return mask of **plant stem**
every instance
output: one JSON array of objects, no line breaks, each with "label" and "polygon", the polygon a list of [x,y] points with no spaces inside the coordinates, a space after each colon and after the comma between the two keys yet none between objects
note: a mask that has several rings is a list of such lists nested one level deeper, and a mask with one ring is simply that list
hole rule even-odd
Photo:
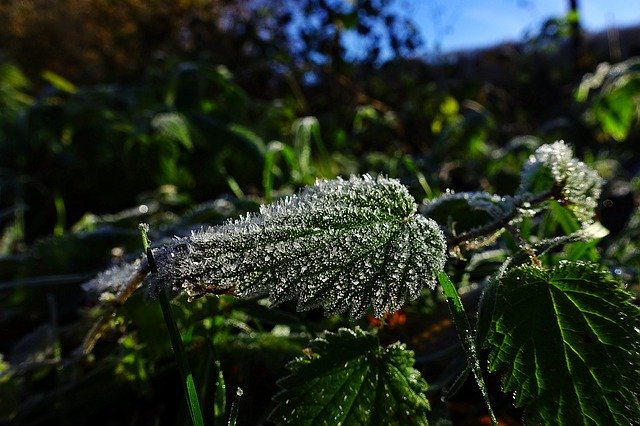
[{"label": "plant stem", "polygon": [[448,242],[448,246],[450,249],[454,248],[467,241],[491,234],[507,226],[511,220],[517,216],[518,212],[518,207],[520,207],[527,202],[533,205],[540,203],[554,197],[555,193],[553,189],[536,195],[532,197],[524,197],[518,200],[510,211],[505,213],[504,216],[497,218],[493,221],[486,224],[480,227],[472,229],[468,231],[450,238]]},{"label": "plant stem", "polygon": [[484,399],[493,426],[498,426],[497,419],[492,409],[487,389],[483,379],[475,341],[469,321],[457,290],[444,271],[438,274],[438,280],[441,285],[452,314],[454,323],[456,328],[468,361],[476,381]]},{"label": "plant stem", "polygon": [[[185,395],[193,426],[203,426],[204,424],[201,410],[193,377],[183,345],[181,336],[174,317],[173,317],[169,299],[164,288],[159,293],[159,299],[164,319],[168,329],[174,354],[178,363],[178,366],[182,376]],[[147,235],[148,225],[140,223],[139,227],[143,242],[143,247],[146,254],[151,273],[157,272],[157,268]]]},{"label": "plant stem", "polygon": [[196,389],[192,373],[190,369],[180,334],[178,330],[177,325],[171,311],[171,307],[166,292],[163,288],[159,293],[159,299],[165,321],[170,334],[172,347],[177,360],[180,371],[182,376],[185,394],[191,417],[194,426],[203,426],[204,424]]}]

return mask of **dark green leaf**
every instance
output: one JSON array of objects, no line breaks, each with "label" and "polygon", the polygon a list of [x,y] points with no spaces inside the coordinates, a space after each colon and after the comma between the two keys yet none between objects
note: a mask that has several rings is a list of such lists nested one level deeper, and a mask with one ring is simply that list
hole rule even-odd
[{"label": "dark green leaf", "polygon": [[549,190],[555,185],[555,181],[550,168],[546,166],[542,166],[537,169],[533,172],[531,176],[529,185],[527,188],[528,191],[535,194],[544,192]]},{"label": "dark green leaf", "polygon": [[491,351],[489,362],[490,371],[503,371],[503,384],[505,391],[513,392],[516,405],[527,407],[525,414],[526,422],[534,424],[594,424],[603,425],[628,424],[640,421],[640,407],[638,400],[640,377],[640,337],[637,329],[639,310],[609,273],[593,263],[564,261],[549,271],[531,266],[524,266],[511,270],[502,277],[494,316],[495,320],[487,341]]},{"label": "dark green leaf", "polygon": [[280,380],[279,385],[284,389],[274,398],[277,405],[269,419],[277,423],[305,425],[309,424],[376,425],[426,425],[426,414],[429,409],[429,404],[424,394],[428,385],[414,367],[413,353],[402,344],[397,343],[381,348],[376,337],[359,329],[351,330],[342,328],[337,334],[327,333],[325,338],[312,341],[311,345],[312,355],[307,358],[299,358],[290,363],[289,368],[292,374]]}]

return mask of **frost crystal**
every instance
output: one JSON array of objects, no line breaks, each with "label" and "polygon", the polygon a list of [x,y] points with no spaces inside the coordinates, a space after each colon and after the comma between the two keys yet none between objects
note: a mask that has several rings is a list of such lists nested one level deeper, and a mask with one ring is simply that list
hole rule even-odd
[{"label": "frost crystal", "polygon": [[521,185],[517,193],[522,194],[529,192],[540,192],[540,183],[549,178],[553,179],[553,184],[560,188],[566,207],[572,211],[578,221],[585,227],[593,222],[594,213],[601,191],[602,180],[596,171],[592,169],[584,163],[574,158],[571,148],[562,141],[540,146],[531,157],[525,166],[521,175]]},{"label": "frost crystal", "polygon": [[438,225],[432,220],[416,214],[416,204],[406,189],[398,180],[365,176],[319,182],[298,194],[262,208],[259,214],[250,214],[239,220],[193,233],[190,237],[177,239],[169,246],[153,251],[160,271],[152,276],[152,291],[160,285],[186,289],[190,296],[224,292],[247,298],[268,295],[274,305],[296,298],[299,311],[322,306],[330,313],[347,313],[353,318],[361,316],[371,307],[377,317],[399,309],[405,302],[416,298],[425,284],[434,287],[437,273],[445,266],[446,244]]},{"label": "frost crystal", "polygon": [[127,283],[140,271],[141,260],[139,259],[129,263],[123,263],[116,265],[105,271],[100,273],[93,279],[81,285],[83,290],[92,296],[105,300],[113,297],[126,287]]}]

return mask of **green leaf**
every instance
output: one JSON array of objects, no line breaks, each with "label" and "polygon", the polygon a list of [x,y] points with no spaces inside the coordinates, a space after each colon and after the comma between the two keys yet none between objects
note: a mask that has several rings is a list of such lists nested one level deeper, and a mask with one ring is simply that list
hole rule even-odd
[{"label": "green leaf", "polygon": [[279,423],[306,425],[312,424],[373,425],[427,425],[426,414],[430,406],[424,394],[427,389],[427,384],[418,371],[413,368],[413,353],[398,342],[386,347],[380,347],[377,337],[358,328],[354,330],[342,328],[336,334],[327,332],[324,338],[311,341],[312,356],[293,360],[288,367],[292,373],[277,383],[284,389],[273,398],[277,404],[270,416],[270,420]]},{"label": "green leaf", "polygon": [[564,425],[589,424],[607,425],[628,424],[640,421],[640,407],[638,400],[640,377],[640,336],[638,330],[639,309],[609,273],[596,264],[576,261],[564,261],[549,271],[531,266],[522,266],[509,271],[501,279],[493,326],[486,342],[490,348],[489,367],[491,371],[502,370],[504,391],[513,392],[516,405],[526,406],[525,417],[526,423]]},{"label": "green leaf", "polygon": [[285,160],[290,171],[294,171],[297,166],[295,150],[289,146],[277,141],[273,141],[268,144],[265,156],[263,171],[263,187],[264,197],[267,202],[271,202],[273,193],[273,178],[276,173],[277,168],[276,161],[278,155]]},{"label": "green leaf", "polygon": [[[532,166],[532,171],[530,175],[526,177],[527,181],[525,190],[531,192],[532,194],[536,194],[551,190],[556,183],[550,167],[546,166],[538,166],[534,168]],[[524,165],[527,167],[528,163]]]},{"label": "green leaf", "polygon": [[234,143],[242,147],[242,151],[258,156],[263,156],[265,149],[265,143],[256,133],[249,128],[241,125],[232,123],[228,126],[228,130],[234,138]]},{"label": "green leaf", "polygon": [[468,363],[464,368],[447,387],[443,388],[442,395],[442,400],[445,401],[449,400],[452,397],[459,391],[466,382],[468,378],[471,371],[471,367]]},{"label": "green leaf", "polygon": [[202,426],[204,423],[196,388],[180,334],[177,327],[166,292],[163,291],[160,295],[159,299],[165,321],[169,332],[173,350],[177,360],[182,379],[186,400],[188,407],[193,426]]},{"label": "green leaf", "polygon": [[589,73],[585,75],[575,94],[576,101],[587,102],[588,106],[585,113],[585,117],[588,122],[599,125],[603,132],[615,140],[620,141],[627,139],[631,130],[638,124],[640,99],[638,95],[640,88],[640,60],[637,56],[616,64],[600,63],[593,74]]},{"label": "green leaf", "polygon": [[15,119],[15,115],[33,103],[33,98],[27,94],[30,84],[29,80],[19,68],[9,63],[3,62],[0,66],[0,119],[9,121]]},{"label": "green leaf", "polygon": [[581,226],[576,219],[571,210],[563,206],[555,200],[551,200],[549,203],[549,213],[548,223],[544,223],[551,229],[547,229],[546,235],[557,235],[557,225],[559,225],[565,235],[569,235],[579,230]]},{"label": "green leaf", "polygon": [[486,284],[479,301],[476,328],[476,344],[478,347],[482,347],[491,327],[498,291],[498,281],[494,279],[489,279]]},{"label": "green leaf", "polygon": [[602,96],[596,101],[592,107],[592,111],[596,120],[600,125],[603,131],[617,141],[622,141],[626,139],[638,116],[638,89],[640,86],[640,79],[637,75],[634,80],[630,80],[626,84],[615,88]]},{"label": "green leaf", "polygon": [[308,310],[321,306],[329,313],[347,313],[353,318],[360,317],[370,308],[377,317],[398,310],[406,301],[416,299],[425,285],[435,287],[436,273],[443,269],[446,258],[446,242],[436,222],[416,213],[415,201],[399,181],[382,177],[363,176],[344,180],[319,181],[299,194],[261,208],[259,215],[249,215],[235,222],[199,231],[186,238],[178,239],[171,245],[154,251],[160,271],[152,277],[152,293],[163,286],[185,289],[192,297],[210,293],[225,292],[245,299],[268,295],[274,304],[295,299],[298,303],[298,310]]},{"label": "green leaf", "polygon": [[43,79],[49,83],[54,87],[59,90],[72,94],[77,92],[77,89],[75,85],[60,75],[55,73],[51,71],[44,70],[41,75]]},{"label": "green leaf", "polygon": [[162,135],[180,143],[189,150],[193,150],[193,143],[190,136],[188,123],[183,115],[175,112],[159,113],[152,119],[152,126]]}]

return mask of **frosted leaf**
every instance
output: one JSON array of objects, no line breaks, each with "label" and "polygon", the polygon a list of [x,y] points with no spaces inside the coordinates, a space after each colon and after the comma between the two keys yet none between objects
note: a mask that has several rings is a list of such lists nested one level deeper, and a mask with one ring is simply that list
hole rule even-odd
[{"label": "frosted leaf", "polygon": [[525,165],[521,177],[521,184],[517,194],[532,193],[537,193],[550,189],[554,186],[560,188],[563,203],[575,216],[578,221],[584,226],[591,224],[601,191],[602,180],[596,171],[574,157],[571,148],[562,141],[540,146]]},{"label": "frosted leaf", "polygon": [[94,279],[82,284],[83,290],[92,296],[102,299],[108,299],[116,295],[125,288],[130,281],[141,269],[141,260],[139,259],[133,262],[127,263],[123,263],[116,265],[105,271],[99,273]]},{"label": "frosted leaf", "polygon": [[457,238],[470,232],[477,232],[475,237],[463,238],[467,243],[476,248],[493,242],[493,238],[500,229],[492,228],[482,231],[483,227],[494,225],[498,222],[502,222],[505,218],[512,218],[516,210],[516,205],[513,197],[493,195],[485,192],[462,192],[458,193],[447,191],[433,200],[428,201],[420,207],[420,212],[436,221],[442,226],[452,239],[450,243]]},{"label": "frosted leaf", "polygon": [[160,285],[186,289],[190,296],[226,292],[246,298],[268,295],[274,304],[296,299],[300,311],[322,306],[330,313],[348,313],[352,318],[359,317],[372,307],[376,317],[397,310],[408,300],[416,298],[424,285],[435,286],[437,272],[444,268],[446,247],[444,238],[435,221],[416,214],[416,205],[406,188],[396,180],[382,177],[374,178],[366,176],[347,179],[323,180],[295,195],[270,205],[261,207],[259,214],[249,214],[239,220],[194,232],[190,237],[177,239],[170,245],[153,251],[160,271],[152,276],[151,289],[155,292]]},{"label": "frosted leaf", "polygon": [[[443,216],[441,211],[452,213],[459,213],[467,216],[476,214],[471,218],[464,218],[472,222],[479,222],[476,226],[491,219],[503,217],[506,212],[513,208],[513,204],[510,197],[507,198],[485,192],[458,192],[448,191],[438,197],[423,204],[420,209],[421,213],[429,217],[433,214]],[[488,216],[483,215],[482,212],[486,212]]]}]

